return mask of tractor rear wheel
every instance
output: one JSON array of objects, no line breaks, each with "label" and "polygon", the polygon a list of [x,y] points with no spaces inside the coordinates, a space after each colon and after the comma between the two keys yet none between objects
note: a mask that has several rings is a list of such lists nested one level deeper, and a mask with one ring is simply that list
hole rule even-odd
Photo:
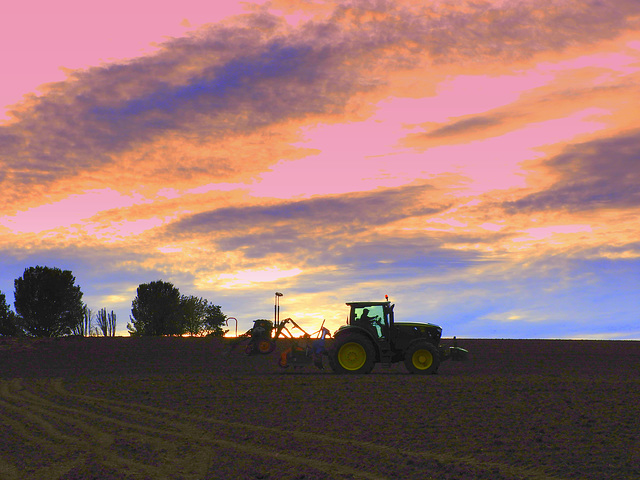
[{"label": "tractor rear wheel", "polygon": [[375,362],[375,351],[371,341],[361,334],[348,334],[337,338],[334,343],[334,347],[329,354],[329,362],[332,369],[335,373],[344,374],[367,374],[373,369]]},{"label": "tractor rear wheel", "polygon": [[440,362],[437,347],[426,341],[421,341],[412,344],[406,351],[404,361],[406,367],[409,372],[415,374],[431,374],[437,372]]}]

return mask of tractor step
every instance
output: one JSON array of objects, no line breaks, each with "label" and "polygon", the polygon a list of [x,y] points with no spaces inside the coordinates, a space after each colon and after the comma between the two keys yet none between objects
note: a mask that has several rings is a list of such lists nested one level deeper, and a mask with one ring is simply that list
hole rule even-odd
[{"label": "tractor step", "polygon": [[392,354],[391,350],[386,352],[382,352],[381,355],[380,363],[381,363],[383,367],[388,368],[392,366]]}]

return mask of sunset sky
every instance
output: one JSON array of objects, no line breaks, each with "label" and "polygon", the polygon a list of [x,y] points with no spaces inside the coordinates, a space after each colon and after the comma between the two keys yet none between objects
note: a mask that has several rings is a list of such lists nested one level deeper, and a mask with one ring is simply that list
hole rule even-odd
[{"label": "sunset sky", "polygon": [[13,307],[13,283],[28,267],[42,265],[72,270],[90,308],[116,311],[119,333],[124,335],[137,285],[157,280],[171,281],[182,293],[204,297],[238,320],[241,333],[257,318],[273,318],[274,291],[282,291],[281,314],[315,331],[324,318],[332,331],[345,321],[347,301],[391,299],[396,305],[396,319],[438,323],[449,337],[640,339],[640,2],[636,0],[349,1],[281,0],[260,3],[183,0],[167,7],[147,0],[115,0],[101,5],[73,0],[50,2],[26,0],[5,5],[0,33],[0,289]]}]

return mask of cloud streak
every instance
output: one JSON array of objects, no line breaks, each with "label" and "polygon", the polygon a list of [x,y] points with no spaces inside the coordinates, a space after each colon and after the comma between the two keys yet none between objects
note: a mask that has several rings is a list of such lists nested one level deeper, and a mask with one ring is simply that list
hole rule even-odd
[{"label": "cloud streak", "polygon": [[640,131],[637,130],[609,138],[573,145],[565,152],[543,163],[559,178],[549,188],[526,196],[518,200],[504,203],[508,212],[530,212],[542,210],[555,210],[582,211],[605,209],[634,209],[640,207],[640,180],[638,154],[640,146]]},{"label": "cloud streak", "polygon": [[200,213],[171,224],[170,231],[174,233],[186,233],[193,232],[206,233],[214,231],[235,231],[245,228],[275,228],[284,224],[297,225],[302,229],[323,225],[341,225],[359,226],[359,230],[382,225],[408,217],[428,215],[444,210],[448,206],[427,206],[424,196],[434,189],[426,184],[373,192],[315,198],[300,201],[284,202],[269,206],[233,207]]}]

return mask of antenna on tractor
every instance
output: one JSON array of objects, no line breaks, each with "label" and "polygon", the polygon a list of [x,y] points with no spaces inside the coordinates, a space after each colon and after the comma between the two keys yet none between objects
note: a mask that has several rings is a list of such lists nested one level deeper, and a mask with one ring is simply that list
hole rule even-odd
[{"label": "antenna on tractor", "polygon": [[277,328],[279,325],[279,298],[283,296],[283,294],[279,292],[275,292],[274,316],[274,326]]}]

